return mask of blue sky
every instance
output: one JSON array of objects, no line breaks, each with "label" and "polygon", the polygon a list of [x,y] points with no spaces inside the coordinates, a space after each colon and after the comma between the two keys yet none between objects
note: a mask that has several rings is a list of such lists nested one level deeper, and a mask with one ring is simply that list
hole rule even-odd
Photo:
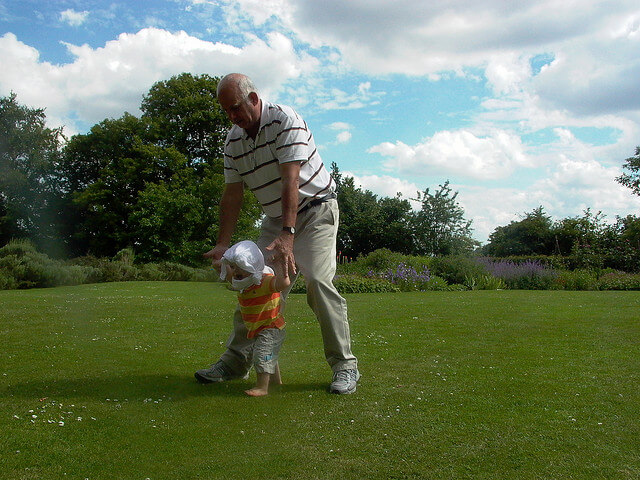
[{"label": "blue sky", "polygon": [[474,228],[474,236],[484,243],[493,230],[542,205],[555,220],[580,215],[587,208],[604,213],[611,222],[617,215],[640,214],[640,198],[615,182],[623,162],[640,144],[640,8],[635,1],[554,0],[522,2],[453,0],[445,2],[418,0],[218,0],[99,1],[77,0],[0,0],[0,96],[17,93],[19,103],[45,108],[51,126],[63,125],[67,134],[85,133],[92,125],[106,118],[118,118],[126,111],[138,115],[140,102],[153,83],[183,72],[221,76],[234,70],[251,75],[266,99],[294,106],[311,125],[326,165],[336,162],[341,170],[378,195],[411,197],[428,187],[432,191],[448,179]]}]

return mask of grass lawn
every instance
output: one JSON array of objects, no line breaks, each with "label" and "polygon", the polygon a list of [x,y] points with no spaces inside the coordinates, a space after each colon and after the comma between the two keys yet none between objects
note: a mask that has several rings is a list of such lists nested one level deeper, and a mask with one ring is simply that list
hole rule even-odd
[{"label": "grass lawn", "polygon": [[640,292],[486,291],[348,295],[354,351],[359,358],[362,380],[355,395],[339,396],[326,393],[331,373],[323,358],[319,330],[303,296],[291,295],[287,311],[288,336],[280,359],[284,384],[265,398],[248,398],[242,393],[256,378],[217,385],[198,385],[192,372],[211,363],[224,348],[236,297],[220,284],[161,282],[107,284],[22,291],[0,291],[0,478],[9,479],[378,479],[639,479],[640,471]]}]

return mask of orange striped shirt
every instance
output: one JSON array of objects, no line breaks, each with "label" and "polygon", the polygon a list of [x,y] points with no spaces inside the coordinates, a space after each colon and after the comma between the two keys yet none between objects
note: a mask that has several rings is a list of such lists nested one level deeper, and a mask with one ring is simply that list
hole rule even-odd
[{"label": "orange striped shirt", "polygon": [[253,286],[238,294],[238,299],[243,320],[248,331],[247,338],[253,338],[262,330],[268,328],[276,328],[280,329],[284,328],[285,324],[284,318],[280,312],[281,299],[280,292],[275,290],[275,276],[271,274],[265,274],[260,285]]}]

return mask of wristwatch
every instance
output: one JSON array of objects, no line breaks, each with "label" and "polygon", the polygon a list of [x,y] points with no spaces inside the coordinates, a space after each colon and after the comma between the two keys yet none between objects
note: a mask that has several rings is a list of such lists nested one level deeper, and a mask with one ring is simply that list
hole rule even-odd
[{"label": "wristwatch", "polygon": [[293,235],[294,235],[296,231],[295,227],[282,226],[282,231],[285,231]]}]

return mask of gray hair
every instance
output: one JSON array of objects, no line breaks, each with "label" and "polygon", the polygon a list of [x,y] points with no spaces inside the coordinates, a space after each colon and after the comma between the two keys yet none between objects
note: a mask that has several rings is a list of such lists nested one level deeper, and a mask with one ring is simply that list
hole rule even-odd
[{"label": "gray hair", "polygon": [[232,73],[227,75],[220,80],[217,87],[217,95],[221,94],[220,93],[221,89],[229,85],[235,84],[239,90],[242,97],[244,99],[248,98],[250,93],[258,93],[257,89],[254,83],[248,76],[241,74],[236,73]]}]

